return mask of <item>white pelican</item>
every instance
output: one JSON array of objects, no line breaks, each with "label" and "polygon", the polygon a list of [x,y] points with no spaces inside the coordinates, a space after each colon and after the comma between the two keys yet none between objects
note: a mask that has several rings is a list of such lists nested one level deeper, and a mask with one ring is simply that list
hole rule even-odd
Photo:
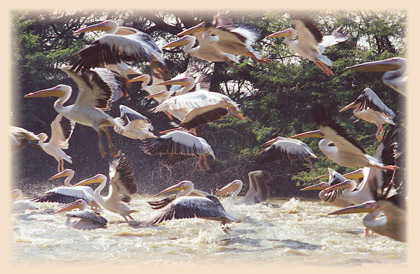
[{"label": "white pelican", "polygon": [[94,193],[92,188],[79,184],[84,181],[82,181],[74,185],[71,185],[71,181],[74,176],[74,171],[70,169],[65,169],[65,170],[53,176],[48,179],[49,181],[57,179],[62,177],[66,177],[64,182],[64,186],[57,187],[52,189],[33,199],[33,201],[38,202],[45,202],[64,203],[62,204],[73,202],[76,200],[81,199],[85,200],[90,206],[94,208],[99,207],[94,197]]},{"label": "white pelican", "polygon": [[347,69],[356,71],[377,72],[385,72],[383,75],[382,80],[384,83],[396,91],[405,96],[406,94],[406,87],[408,79],[408,73],[406,69],[407,62],[406,58],[394,57],[389,59],[383,60],[364,63],[345,68]]},{"label": "white pelican", "polygon": [[299,190],[303,191],[316,190],[321,190],[318,195],[321,200],[329,203],[335,206],[342,207],[353,205],[353,203],[344,196],[341,189],[336,190],[332,191],[326,191],[327,188],[347,180],[344,176],[332,169],[328,167],[329,177],[328,182],[321,182],[317,184],[305,187]]},{"label": "white pelican", "polygon": [[[354,180],[349,180],[336,184],[332,185],[326,189],[327,192],[331,191],[342,190],[342,195],[354,204],[360,204],[373,199],[371,188],[374,187],[382,188],[384,184],[394,179],[394,174],[399,171],[389,170],[382,170],[376,167],[366,167],[351,174],[354,176],[358,173],[363,175],[363,181],[358,185]],[[389,126],[382,143],[378,147],[374,156],[379,161],[387,165],[395,165],[398,152],[398,145],[394,138],[396,133],[394,126],[389,130]],[[376,184],[378,186],[372,186],[372,184]]]},{"label": "white pelican", "polygon": [[11,212],[14,213],[22,213],[26,211],[27,210],[38,210],[38,207],[37,207],[28,200],[23,200],[22,197],[23,195],[21,190],[19,189],[15,189],[11,191],[12,202],[11,207]]},{"label": "white pelican", "polygon": [[203,168],[201,162],[203,161],[204,166],[207,170],[211,170],[206,159],[209,154],[214,160],[215,158],[214,152],[206,140],[181,130],[174,130],[155,138],[144,139],[142,148],[145,153],[150,155],[159,154],[162,160],[165,165],[172,165],[189,158],[195,157],[199,157],[197,164],[201,171]]},{"label": "white pelican", "polygon": [[100,183],[100,185],[95,189],[94,194],[95,199],[98,204],[109,211],[119,214],[128,222],[127,217],[134,220],[130,214],[139,211],[131,208],[127,205],[131,200],[131,196],[137,192],[138,188],[134,180],[134,177],[132,169],[125,155],[121,155],[111,163],[109,172],[110,184],[108,195],[104,197],[100,194],[107,184],[107,177],[102,174],[98,174],[79,183],[79,185],[84,185],[96,183]]},{"label": "white pelican", "polygon": [[297,159],[306,161],[310,164],[312,168],[316,168],[315,167],[310,159],[318,159],[308,145],[298,140],[282,137],[277,137],[263,144],[264,148],[259,151],[255,160],[259,163],[264,163],[274,161],[288,161]]},{"label": "white pelican", "polygon": [[124,105],[119,105],[120,113],[120,117],[115,119],[123,126],[121,127],[114,126],[114,130],[116,133],[129,138],[143,140],[147,138],[153,138],[157,137],[153,133],[153,127],[150,120],[146,117],[137,112],[130,108]]},{"label": "white pelican", "polygon": [[219,200],[214,196],[204,192],[195,190],[196,196],[188,196],[194,189],[194,184],[190,181],[185,180],[162,191],[155,195],[156,196],[180,190],[177,194],[175,199],[169,202],[158,206],[154,206],[154,209],[159,209],[164,207],[161,212],[150,220],[145,223],[148,224],[156,224],[167,220],[191,218],[200,218],[218,221],[223,225],[230,222],[236,222],[235,218],[226,212]]},{"label": "white pelican", "polygon": [[48,154],[55,158],[58,163],[57,172],[60,172],[64,170],[64,159],[71,164],[73,160],[63,150],[68,148],[69,144],[69,140],[73,132],[75,126],[75,122],[63,117],[63,115],[59,113],[56,117],[51,124],[51,137],[48,143],[45,143],[48,137],[47,133],[42,133],[38,134],[39,141],[38,142],[39,146]]},{"label": "white pelican", "polygon": [[20,127],[11,126],[10,129],[10,136],[11,140],[12,152],[16,152],[24,148],[27,144],[31,144],[34,145],[35,141],[39,140],[38,136],[34,133],[30,131]]},{"label": "white pelican", "polygon": [[217,14],[214,18],[212,23],[207,22],[203,22],[182,32],[177,34],[177,36],[192,35],[196,33],[201,34],[203,40],[216,48],[221,52],[233,55],[238,55],[251,57],[258,62],[268,62],[271,60],[267,59],[261,58],[260,54],[250,46],[260,38],[260,33],[254,29],[248,26],[235,24],[226,14]]},{"label": "white pelican", "polygon": [[404,194],[400,193],[390,196],[388,194],[392,186],[388,186],[388,190],[384,194],[378,195],[378,192],[373,192],[375,199],[357,205],[351,206],[328,214],[331,215],[338,215],[356,213],[362,213],[367,212],[368,214],[363,218],[363,222],[366,227],[365,235],[367,235],[367,230],[369,229],[376,233],[388,237],[397,241],[406,242],[406,231],[405,227],[406,219],[406,212],[405,208],[406,198]]},{"label": "white pelican", "polygon": [[161,83],[158,85],[180,85],[184,87],[179,91],[181,95],[175,96],[168,99],[156,107],[153,111],[158,112],[162,111],[171,113],[175,111],[182,111],[185,117],[180,117],[180,126],[187,129],[195,128],[196,126],[209,123],[218,119],[224,116],[229,112],[240,119],[244,120],[247,119],[237,112],[238,104],[232,100],[227,96],[220,93],[201,89],[193,92],[188,92],[194,85],[194,78],[183,78],[181,79],[170,80]]},{"label": "white pelican", "polygon": [[98,68],[90,70],[85,70],[80,73],[72,72],[69,66],[65,66],[60,68],[65,72],[75,81],[79,88],[76,102],[72,105],[63,105],[70,97],[72,93],[71,87],[66,85],[58,85],[52,88],[42,90],[25,95],[24,98],[50,97],[53,96],[60,98],[54,102],[54,109],[65,117],[77,123],[91,127],[97,132],[99,151],[103,158],[106,154],[102,145],[102,135],[101,131],[104,131],[107,137],[109,147],[112,154],[116,156],[111,137],[108,127],[122,127],[111,116],[104,112],[104,110],[109,110],[111,103],[119,99],[122,94],[128,94],[127,89],[126,82],[122,76],[117,73],[104,68]]},{"label": "white pelican", "polygon": [[[54,212],[57,213],[73,210],[71,209],[79,209],[79,211],[68,212],[65,214],[67,218],[66,217],[65,225],[78,229],[87,229],[104,228],[107,224],[108,221],[102,216],[98,212],[86,209],[87,204],[85,200],[80,199],[65,205]],[[71,223],[71,218],[77,218],[80,220]]]},{"label": "white pelican", "polygon": [[249,182],[249,188],[247,192],[244,197],[240,198],[236,197],[241,192],[244,183],[240,180],[236,180],[226,185],[216,192],[216,196],[222,196],[227,194],[233,192],[231,196],[235,204],[255,204],[264,201],[268,198],[269,193],[267,183],[272,180],[271,174],[266,171],[259,170],[255,171],[248,172]]},{"label": "white pelican", "polygon": [[351,137],[346,132],[344,128],[334,121],[332,119],[327,113],[324,107],[317,105],[312,109],[313,116],[315,121],[318,126],[319,130],[307,132],[292,136],[290,138],[314,137],[323,138],[319,143],[319,147],[323,154],[336,163],[346,167],[377,167],[381,169],[396,170],[398,167],[394,165],[385,165],[380,162],[376,158],[366,154],[365,150]]},{"label": "white pelican", "polygon": [[78,72],[83,69],[88,69],[96,67],[104,67],[110,64],[117,64],[121,62],[126,62],[130,61],[137,62],[146,62],[158,61],[164,68],[166,67],[162,51],[155,43],[148,34],[142,32],[132,28],[120,26],[116,21],[107,20],[100,23],[89,26],[75,31],[75,33],[102,30],[108,32],[91,43],[91,45],[83,49],[73,56],[69,58],[72,69]]},{"label": "white pelican", "polygon": [[[233,55],[222,52],[214,46],[206,41],[203,37],[203,32],[195,32],[194,35],[186,35],[181,38],[167,44],[162,47],[163,48],[177,47],[184,46],[183,51],[188,54],[190,54],[200,59],[212,62],[225,62],[230,65],[234,62],[239,62],[237,58]],[[198,45],[194,47],[194,46],[198,40]]]},{"label": "white pelican", "polygon": [[376,139],[381,142],[384,130],[382,124],[387,123],[393,125],[396,123],[392,120],[395,116],[395,113],[384,104],[372,89],[366,87],[362,92],[356,99],[356,100],[342,108],[340,111],[341,112],[354,108],[353,115],[368,122],[373,123],[377,126]]},{"label": "white pelican", "polygon": [[[323,53],[326,47],[345,41],[348,37],[344,34],[340,32],[342,30],[340,29],[335,30],[332,35],[327,36],[323,36],[313,20],[308,17],[293,20],[295,29],[291,28],[278,32],[272,34],[268,36],[270,38],[285,37],[285,43],[299,55],[316,63],[317,66],[326,74],[330,76],[334,74],[332,70],[327,67],[332,65],[331,60],[326,56]],[[297,35],[297,41],[295,39]]]}]

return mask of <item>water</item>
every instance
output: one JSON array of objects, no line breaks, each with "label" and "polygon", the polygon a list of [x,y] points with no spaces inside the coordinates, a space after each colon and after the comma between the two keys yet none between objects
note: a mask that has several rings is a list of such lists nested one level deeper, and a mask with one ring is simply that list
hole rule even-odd
[{"label": "water", "polygon": [[406,265],[406,244],[378,235],[365,237],[362,221],[363,215],[327,216],[326,214],[338,209],[317,201],[270,199],[265,204],[247,205],[233,205],[230,199],[223,199],[222,203],[227,211],[238,218],[240,222],[228,225],[231,230],[227,235],[221,228],[220,223],[201,219],[177,220],[167,221],[159,225],[143,227],[138,223],[148,219],[157,212],[152,210],[146,202],[150,197],[136,196],[129,205],[140,211],[132,215],[139,222],[127,223],[118,215],[104,210],[103,215],[109,222],[106,229],[79,230],[65,226],[65,216],[61,214],[54,214],[55,204],[40,204],[40,210],[11,215],[12,239],[11,261],[13,265],[26,266],[37,264],[60,265],[93,265],[102,264],[160,266],[176,264],[210,264],[225,265],[249,263],[255,265],[304,265],[327,266],[361,266],[383,264],[388,264],[393,266]]}]

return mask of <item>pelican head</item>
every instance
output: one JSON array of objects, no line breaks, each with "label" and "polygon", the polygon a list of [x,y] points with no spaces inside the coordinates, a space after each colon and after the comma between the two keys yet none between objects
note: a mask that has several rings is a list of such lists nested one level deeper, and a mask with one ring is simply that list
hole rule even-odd
[{"label": "pelican head", "polygon": [[49,136],[45,133],[41,133],[37,135],[39,141],[44,142],[48,137]]},{"label": "pelican head", "polygon": [[374,211],[377,209],[377,205],[375,201],[368,201],[361,204],[347,207],[344,208],[333,212],[328,214],[329,215],[339,215],[357,213],[369,213]]},{"label": "pelican head", "polygon": [[54,175],[48,179],[49,181],[52,180],[63,177],[67,177],[71,175],[72,174],[74,174],[74,171],[71,169],[66,169],[61,172]]},{"label": "pelican head", "polygon": [[235,180],[225,186],[223,188],[216,192],[216,196],[225,196],[231,193],[236,191],[237,189],[242,188],[243,183],[242,182],[241,180]]},{"label": "pelican head", "polygon": [[105,21],[95,24],[91,25],[81,29],[74,31],[74,33],[78,33],[95,31],[99,31],[114,32],[118,27],[118,23],[115,21],[109,20],[105,20]]},{"label": "pelican head", "polygon": [[192,40],[194,38],[191,36],[185,36],[179,39],[174,41],[167,44],[162,47],[163,48],[179,47],[188,45]]},{"label": "pelican head", "polygon": [[142,81],[140,82],[149,82],[150,80],[150,76],[147,74],[142,74],[142,75],[135,77],[129,80],[130,83]]},{"label": "pelican head", "polygon": [[61,84],[54,87],[47,89],[40,90],[35,92],[31,93],[25,95],[24,98],[30,98],[49,97],[54,97],[52,96],[59,97],[63,97],[66,93],[71,92],[71,87],[66,85]]},{"label": "pelican head", "polygon": [[87,205],[86,201],[82,199],[79,199],[71,203],[65,205],[61,207],[57,210],[54,212],[57,213],[67,211],[69,211],[73,209],[79,209],[83,208],[84,209]]},{"label": "pelican head", "polygon": [[185,180],[177,184],[169,187],[154,195],[153,197],[159,196],[165,194],[176,191],[186,191],[189,189],[191,189],[191,191],[194,187],[193,183],[191,181]]},{"label": "pelican head", "polygon": [[279,32],[274,33],[268,36],[268,38],[272,38],[289,37],[293,37],[295,35],[296,31],[294,29],[290,28]]},{"label": "pelican head", "polygon": [[193,34],[197,32],[202,32],[206,31],[206,24],[207,23],[203,22],[198,24],[197,25],[183,31],[177,34],[178,37],[185,36],[185,35],[189,35]]},{"label": "pelican head", "polygon": [[98,174],[94,176],[84,180],[74,185],[75,186],[81,186],[89,184],[98,183],[102,183],[106,178],[106,176],[102,174]]},{"label": "pelican head", "polygon": [[324,137],[323,133],[319,130],[313,130],[315,131],[310,131],[302,133],[295,135],[289,137],[292,138],[302,138],[311,137],[320,138],[324,138]]}]

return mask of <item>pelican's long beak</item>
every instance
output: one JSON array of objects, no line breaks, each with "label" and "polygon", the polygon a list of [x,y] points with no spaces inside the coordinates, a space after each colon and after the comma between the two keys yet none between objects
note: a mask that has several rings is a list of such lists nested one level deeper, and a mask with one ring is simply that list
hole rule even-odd
[{"label": "pelican's long beak", "polygon": [[355,102],[353,102],[349,104],[343,107],[343,108],[339,110],[339,112],[343,112],[352,108],[356,107]]},{"label": "pelican's long beak", "polygon": [[353,183],[355,182],[351,180],[346,180],[346,181],[339,183],[333,185],[325,189],[327,191],[337,190],[340,189],[344,189],[352,187]]},{"label": "pelican's long beak", "polygon": [[291,35],[291,32],[288,30],[282,30],[284,31],[280,31],[272,34],[266,37],[271,38],[287,37]]},{"label": "pelican's long beak", "polygon": [[346,207],[342,209],[330,213],[327,215],[339,215],[357,213],[368,213],[372,212],[376,210],[375,203],[371,201],[369,201],[362,204]]},{"label": "pelican's long beak", "polygon": [[84,180],[74,185],[75,186],[83,186],[89,184],[97,183],[101,183],[103,180],[102,176],[99,174],[96,175],[90,178]]},{"label": "pelican's long beak", "polygon": [[346,179],[353,180],[360,179],[364,177],[364,171],[363,173],[364,169],[363,168],[359,168],[361,169],[358,169],[354,171],[344,174],[343,175]]},{"label": "pelican's long beak", "polygon": [[165,90],[162,91],[157,93],[151,94],[145,97],[146,99],[155,98],[159,98],[164,97],[168,95],[168,92]]},{"label": "pelican's long beak", "polygon": [[181,78],[169,80],[161,82],[155,85],[178,85],[185,86],[189,85],[189,78],[187,77],[183,78]]},{"label": "pelican's long beak", "polygon": [[400,65],[397,64],[396,59],[391,58],[391,59],[382,60],[378,61],[368,62],[356,65],[350,67],[346,67],[347,70],[361,71],[370,72],[382,72],[396,70],[400,68]]},{"label": "pelican's long beak", "polygon": [[142,75],[135,77],[129,80],[130,83],[141,81],[142,82],[147,81],[148,78],[147,75],[143,74]]},{"label": "pelican's long beak", "polygon": [[323,133],[319,130],[313,130],[315,131],[310,131],[302,133],[295,135],[289,137],[292,138],[302,138],[311,137],[320,138],[324,138],[324,137]]},{"label": "pelican's long beak", "polygon": [[323,182],[313,185],[305,187],[299,190],[301,191],[318,190],[323,190],[329,187],[329,184],[325,182]]},{"label": "pelican's long beak", "polygon": [[281,138],[277,137],[275,138],[274,138],[266,142],[261,146],[266,147],[270,146],[276,142]]},{"label": "pelican's long beak", "polygon": [[89,26],[88,26],[84,28],[74,31],[74,33],[90,32],[93,31],[108,31],[112,29],[112,28],[107,21],[105,21]]},{"label": "pelican's long beak", "polygon": [[54,96],[56,97],[60,97],[64,96],[65,92],[59,85],[48,89],[41,90],[31,93],[25,95],[24,98],[33,98],[46,97],[50,97]]},{"label": "pelican's long beak", "polygon": [[82,205],[78,200],[76,201],[75,201],[71,203],[65,205],[61,207],[57,210],[54,212],[57,213],[67,211],[69,211],[73,209],[78,209],[82,207]]},{"label": "pelican's long beak", "polygon": [[69,169],[65,169],[65,170],[61,172],[54,175],[48,179],[48,181],[63,177],[67,177],[69,174]]},{"label": "pelican's long beak", "polygon": [[187,45],[189,43],[188,36],[185,36],[179,39],[174,41],[167,44],[162,47],[163,48],[178,47]]},{"label": "pelican's long beak", "polygon": [[239,186],[236,182],[236,180],[234,180],[234,181],[228,184],[215,193],[216,196],[222,196],[227,195],[237,190]]},{"label": "pelican's long beak", "polygon": [[193,34],[197,32],[202,32],[206,31],[205,22],[202,22],[197,25],[183,31],[177,34],[178,37],[182,37],[181,36]]},{"label": "pelican's long beak", "polygon": [[181,182],[175,185],[169,187],[154,195],[153,197],[155,197],[172,192],[180,190],[184,190],[188,189],[188,186],[184,185],[184,181]]}]

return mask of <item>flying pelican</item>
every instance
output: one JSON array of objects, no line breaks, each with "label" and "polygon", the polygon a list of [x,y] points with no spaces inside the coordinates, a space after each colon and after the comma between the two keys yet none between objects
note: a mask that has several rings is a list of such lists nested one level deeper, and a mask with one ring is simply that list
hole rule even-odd
[{"label": "flying pelican", "polygon": [[64,170],[64,159],[71,164],[73,159],[62,150],[68,148],[69,144],[69,140],[73,132],[75,126],[75,122],[66,118],[60,113],[56,117],[51,124],[51,137],[48,143],[45,143],[48,137],[47,133],[42,133],[38,134],[39,141],[38,142],[39,146],[48,154],[55,158],[58,163],[57,172],[60,172]]},{"label": "flying pelican", "polygon": [[97,39],[88,46],[69,58],[71,67],[71,70],[78,72],[84,69],[89,69],[97,67],[103,67],[110,64],[117,64],[121,62],[146,62],[158,61],[161,65],[161,67],[166,68],[166,66],[161,49],[155,43],[148,34],[144,33],[133,28],[121,26],[115,21],[107,20],[75,31],[75,33],[103,30],[107,33]]},{"label": "flying pelican", "polygon": [[184,87],[179,91],[180,95],[172,97],[168,99],[156,107],[153,111],[158,112],[165,111],[163,112],[183,111],[185,117],[181,117],[180,122],[181,120],[180,126],[186,129],[194,128],[199,125],[206,124],[216,120],[224,116],[229,112],[240,119],[244,120],[247,119],[237,112],[238,104],[232,100],[227,96],[220,93],[201,89],[193,92],[188,92],[194,85],[194,78],[183,78],[181,79],[171,80],[163,82],[157,85],[180,85]]},{"label": "flying pelican", "polygon": [[386,191],[384,193],[384,187],[379,195],[377,191],[378,186],[375,183],[371,184],[372,195],[375,199],[360,204],[344,208],[328,214],[331,215],[338,215],[356,213],[369,213],[363,219],[363,223],[366,227],[365,233],[366,237],[368,229],[372,230],[372,231],[381,235],[386,236],[397,241],[405,242],[406,240],[405,232],[406,214],[405,206],[406,202],[406,196],[402,193],[398,193],[391,196],[389,194],[392,189],[392,181],[388,186]]},{"label": "flying pelican", "polygon": [[372,89],[366,87],[362,92],[356,99],[356,100],[342,108],[340,111],[341,112],[354,108],[353,115],[368,122],[373,123],[377,126],[376,139],[381,142],[383,136],[384,130],[382,124],[387,123],[395,126],[395,122],[392,120],[395,116],[395,113],[384,104]]},{"label": "flying pelican", "polygon": [[[204,40],[203,36],[204,32],[200,31],[201,32],[196,32],[192,35],[186,35],[181,38],[167,44],[162,47],[163,49],[167,48],[184,46],[183,51],[196,57],[203,60],[213,62],[225,62],[231,65],[235,62],[239,62],[239,60],[233,55],[222,52],[213,45]],[[194,46],[198,40],[198,46]]]},{"label": "flying pelican", "polygon": [[235,218],[226,212],[219,200],[214,196],[204,192],[195,190],[195,193],[200,196],[188,196],[194,189],[194,184],[190,181],[184,180],[177,184],[167,188],[153,196],[157,196],[180,190],[177,194],[175,199],[168,203],[152,207],[155,209],[159,209],[163,207],[162,211],[145,224],[156,224],[167,220],[191,218],[200,218],[218,221],[223,225],[230,222],[236,222]]},{"label": "flying pelican", "polygon": [[[342,29],[340,28],[334,31],[332,35],[327,36],[323,36],[316,25],[316,23],[309,17],[302,18],[293,20],[293,22],[295,29],[291,28],[278,32],[272,34],[268,36],[270,38],[285,37],[285,43],[299,55],[316,63],[317,66],[326,74],[330,76],[334,75],[333,71],[327,67],[332,65],[331,60],[326,56],[323,53],[326,47],[345,41],[348,38],[345,34],[341,33]],[[298,36],[296,40],[294,39]]]},{"label": "flying pelican", "polygon": [[344,176],[332,169],[328,167],[329,177],[328,182],[321,182],[317,184],[305,187],[299,190],[303,191],[316,190],[321,190],[318,195],[321,200],[329,203],[335,206],[342,207],[353,205],[353,203],[346,198],[343,194],[343,190],[340,189],[332,191],[326,191],[327,188],[347,180]]},{"label": "flying pelican", "polygon": [[66,169],[61,172],[56,174],[48,179],[49,181],[57,179],[62,177],[66,177],[64,182],[64,186],[57,187],[44,193],[38,197],[33,199],[33,201],[38,202],[48,202],[61,203],[63,204],[73,202],[79,199],[85,200],[91,207],[95,208],[99,207],[94,197],[94,193],[92,188],[80,184],[82,181],[76,184],[71,185],[71,181],[74,176],[74,171],[70,169]]},{"label": "flying pelican", "polygon": [[240,180],[236,180],[226,185],[218,191],[216,192],[216,196],[221,196],[226,195],[233,192],[231,196],[235,204],[254,204],[259,203],[266,200],[268,196],[268,191],[267,182],[272,181],[271,174],[266,171],[259,170],[255,171],[248,172],[249,182],[249,188],[247,192],[244,197],[240,198],[236,197],[241,192],[244,183]]},{"label": "flying pelican", "polygon": [[153,138],[157,137],[153,133],[153,127],[150,120],[146,117],[137,112],[130,108],[124,105],[119,105],[120,113],[120,117],[114,119],[118,119],[118,123],[122,125],[122,128],[115,126],[114,130],[116,133],[129,138],[143,140],[147,138]]},{"label": "flying pelican", "polygon": [[199,157],[197,164],[200,170],[203,170],[201,162],[203,161],[204,166],[207,170],[211,170],[207,162],[207,155],[211,156],[215,159],[214,153],[211,147],[206,140],[181,130],[174,130],[155,138],[144,139],[142,148],[145,153],[150,155],[159,154],[162,160],[165,165],[171,165],[192,157]]},{"label": "flying pelican", "polygon": [[406,84],[408,80],[408,73],[406,69],[407,63],[407,59],[398,57],[394,57],[389,59],[383,60],[364,63],[345,68],[351,70],[357,71],[376,72],[385,72],[382,77],[382,81],[387,85],[396,91],[405,96],[406,96]]},{"label": "flying pelican", "polygon": [[66,85],[61,84],[51,88],[42,90],[25,95],[24,98],[50,97],[53,96],[60,98],[54,102],[54,109],[68,119],[80,124],[91,127],[97,132],[99,151],[103,158],[106,154],[102,145],[102,135],[101,131],[104,131],[107,137],[109,147],[112,154],[116,156],[111,137],[108,127],[122,127],[111,116],[104,112],[104,110],[109,110],[112,102],[116,101],[124,94],[128,94],[126,83],[123,77],[117,73],[104,68],[98,68],[90,70],[84,70],[80,73],[72,72],[69,66],[63,66],[61,69],[69,75],[76,83],[79,89],[76,102],[72,105],[62,106],[70,97],[72,93],[71,87]]},{"label": "flying pelican", "polygon": [[12,201],[11,208],[11,212],[14,213],[22,213],[26,211],[27,210],[38,210],[38,207],[37,207],[29,201],[27,200],[23,200],[22,197],[23,195],[21,190],[19,189],[13,189],[11,192]]},{"label": "flying pelican", "polygon": [[135,194],[138,190],[138,188],[134,180],[134,175],[131,167],[125,155],[121,155],[111,163],[109,172],[110,182],[110,187],[108,193],[105,197],[100,194],[107,184],[107,177],[102,174],[98,174],[79,183],[79,185],[84,185],[96,183],[101,183],[94,191],[94,197],[98,204],[109,211],[119,214],[128,222],[127,217],[134,220],[130,214],[139,211],[131,208],[127,205],[131,200],[131,196]]},{"label": "flying pelican", "polygon": [[11,126],[10,129],[10,136],[11,140],[12,152],[16,152],[19,151],[24,148],[27,144],[31,144],[32,145],[36,144],[39,139],[37,135],[34,133],[30,131],[20,127]]},{"label": "flying pelican", "polygon": [[[346,180],[340,183],[332,185],[324,191],[331,191],[342,190],[342,195],[354,204],[360,204],[373,199],[372,192],[372,184],[377,184],[379,188],[382,188],[384,184],[393,180],[395,173],[399,170],[385,170],[375,167],[366,167],[358,172],[363,174],[363,180],[359,185],[353,180]],[[382,143],[378,147],[374,157],[386,165],[395,165],[398,152],[398,145],[394,138],[396,133],[395,127],[388,127]],[[356,172],[352,173],[356,175]]]},{"label": "flying pelican", "polygon": [[201,34],[203,40],[213,46],[221,52],[233,55],[249,56],[258,62],[268,62],[271,60],[267,59],[261,58],[260,54],[250,46],[260,38],[260,34],[254,29],[248,26],[235,24],[226,14],[217,14],[214,18],[212,23],[208,22],[203,22],[182,32],[177,34],[177,36],[192,35],[196,33]]},{"label": "flying pelican", "polygon": [[258,152],[256,160],[259,163],[264,163],[274,161],[286,161],[298,159],[301,160],[306,160],[310,164],[312,168],[316,168],[315,167],[310,159],[318,159],[317,157],[309,147],[308,145],[298,140],[282,137],[277,137],[263,144],[263,147],[265,147]]},{"label": "flying pelican", "polygon": [[365,150],[351,137],[346,132],[344,128],[334,121],[327,113],[324,107],[317,105],[312,110],[314,119],[318,126],[319,130],[307,132],[292,136],[290,138],[314,137],[323,138],[319,143],[319,147],[323,154],[336,163],[346,167],[377,167],[381,169],[394,170],[398,168],[396,165],[385,165],[377,160],[376,158],[366,154]]},{"label": "flying pelican", "polygon": [[[66,217],[65,225],[78,229],[87,229],[104,228],[108,221],[102,216],[98,212],[86,209],[87,204],[85,200],[79,199],[75,201],[65,205],[54,212],[57,213],[73,210],[71,209],[79,209],[79,211],[68,212],[65,214],[67,218]],[[80,220],[71,223],[71,218],[77,218]]]}]

